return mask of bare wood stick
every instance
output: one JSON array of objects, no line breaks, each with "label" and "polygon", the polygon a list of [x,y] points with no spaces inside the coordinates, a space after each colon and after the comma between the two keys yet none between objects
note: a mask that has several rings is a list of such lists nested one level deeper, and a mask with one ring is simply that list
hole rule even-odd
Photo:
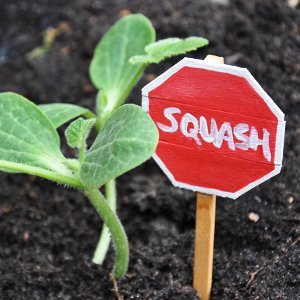
[{"label": "bare wood stick", "polygon": [[203,60],[207,61],[212,62],[223,64],[224,64],[224,58],[222,57],[217,56],[213,55],[207,55],[205,59]]},{"label": "bare wood stick", "polygon": [[216,195],[208,195],[200,193],[197,193],[196,227],[195,236],[194,270],[194,287],[198,292],[199,297],[201,297],[201,300],[209,300],[210,298],[212,282],[213,258],[214,237],[215,225]]},{"label": "bare wood stick", "polygon": [[[209,300],[210,298],[212,283],[213,260],[214,246],[215,218],[216,202],[216,196],[199,193],[197,193],[196,227],[195,234],[194,270],[194,280],[193,284],[195,289],[196,289],[201,300]],[[224,58],[212,55],[208,55],[204,60],[217,63],[224,63]]]}]

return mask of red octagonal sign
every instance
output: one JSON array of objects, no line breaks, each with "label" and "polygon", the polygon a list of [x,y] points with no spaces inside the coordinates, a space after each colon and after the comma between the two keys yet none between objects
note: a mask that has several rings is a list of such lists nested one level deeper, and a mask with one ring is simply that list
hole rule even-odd
[{"label": "red octagonal sign", "polygon": [[285,122],[283,113],[246,69],[227,65],[223,65],[194,59],[185,58],[142,89],[143,107],[150,115],[158,127],[160,135],[159,143],[154,158],[159,165],[175,186],[205,193],[235,198],[280,172],[282,161]]}]

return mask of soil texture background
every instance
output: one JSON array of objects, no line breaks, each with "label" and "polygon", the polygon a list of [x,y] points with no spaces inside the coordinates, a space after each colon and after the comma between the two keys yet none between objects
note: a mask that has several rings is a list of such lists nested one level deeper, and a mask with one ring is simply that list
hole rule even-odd
[{"label": "soil texture background", "polygon": [[[285,113],[287,122],[283,169],[279,175],[235,200],[218,198],[217,206],[213,286],[212,299],[300,299],[300,102],[300,9],[288,7],[285,0],[228,0],[226,5],[206,0],[147,1],[43,0],[1,0],[0,11],[0,91],[14,91],[37,103],[58,102],[75,103],[92,108],[96,92],[89,81],[88,68],[96,42],[119,17],[128,13],[141,12],[152,20],[159,38],[172,37],[203,36],[210,40],[210,46],[187,56],[203,59],[207,53],[224,56],[226,63],[246,67]],[[0,173],[0,300],[61,299],[66,300],[97,299],[110,300],[116,297],[109,275],[113,259],[113,248],[103,268],[90,263],[102,224],[89,202],[79,193],[35,177]],[[193,257],[196,195],[190,191],[174,188],[152,160],[118,179],[118,211],[129,237],[131,253],[129,272],[119,283],[120,294],[126,299],[163,300],[199,299],[192,287]],[[177,62],[182,57],[176,57],[156,66],[150,66],[127,101],[140,104],[142,86]],[[27,54],[42,43],[44,31],[50,27],[57,27],[62,21],[64,29],[46,56],[30,59]],[[256,223],[247,219],[250,212],[258,213],[259,219]],[[63,128],[60,132],[63,140]]]}]

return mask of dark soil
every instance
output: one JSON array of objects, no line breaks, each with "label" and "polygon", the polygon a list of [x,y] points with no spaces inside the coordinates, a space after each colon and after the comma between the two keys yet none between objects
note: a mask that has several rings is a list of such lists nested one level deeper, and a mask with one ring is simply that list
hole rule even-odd
[{"label": "dark soil", "polygon": [[[49,1],[1,0],[0,9],[0,91],[17,91],[36,103],[57,102],[78,103],[92,108],[95,94],[88,77],[88,65],[97,41],[115,20],[128,11],[145,13],[153,22],[159,37],[199,35],[210,39],[210,46],[189,56],[204,58],[207,53],[224,56],[227,63],[247,67],[286,114],[287,126],[283,169],[281,174],[244,195],[237,200],[218,199],[216,225],[213,290],[211,299],[300,299],[300,101],[300,10],[291,8],[282,0],[230,1],[229,7],[200,0],[154,1],[137,1],[53,0]],[[0,176],[0,299],[101,299],[108,300],[116,298],[109,275],[112,266],[113,250],[103,267],[93,265],[90,261],[102,224],[89,202],[80,194],[40,179],[23,175],[2,174]],[[126,277],[119,282],[120,293],[127,299],[198,299],[192,287],[193,241],[195,218],[195,193],[174,188],[154,163],[149,162],[118,180],[119,200],[119,213],[129,237],[131,252],[130,268]],[[63,21],[70,27],[58,37],[49,53],[44,57],[29,60],[25,54],[42,43],[43,32],[49,27],[54,27]],[[176,58],[149,69],[130,97],[129,102],[140,102],[140,89],[153,74],[158,75],[180,59]],[[248,212],[258,213],[260,219],[255,223],[248,220]]]}]

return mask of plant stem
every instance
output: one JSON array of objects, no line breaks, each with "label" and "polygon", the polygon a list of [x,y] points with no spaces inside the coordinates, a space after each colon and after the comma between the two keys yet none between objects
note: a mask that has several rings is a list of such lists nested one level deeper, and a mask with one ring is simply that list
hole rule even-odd
[{"label": "plant stem", "polygon": [[[102,265],[106,257],[110,244],[111,238],[109,230],[105,224],[104,224],[102,229],[98,243],[96,248],[94,254],[92,261],[97,264]],[[106,107],[106,103],[107,99],[103,91],[102,92],[98,92],[96,100],[96,104],[97,118],[95,126],[98,132],[99,132],[101,128],[105,121],[102,109]],[[116,192],[116,181],[113,179],[105,184],[105,196],[111,209],[116,212],[117,193]]]},{"label": "plant stem", "polygon": [[98,133],[105,122],[107,112],[105,111],[107,108],[107,98],[103,91],[99,91],[96,98],[96,106],[97,118],[96,123],[95,125]]},{"label": "plant stem", "polygon": [[111,234],[112,240],[115,246],[116,255],[115,262],[113,270],[113,274],[116,278],[120,278],[126,274],[128,266],[129,258],[129,247],[127,237],[122,225],[117,215],[113,212],[108,203],[98,189],[94,188],[85,190],[85,193],[88,198],[102,219],[109,229]]},{"label": "plant stem", "polygon": [[[97,264],[102,265],[106,257],[109,247],[111,239],[110,236],[110,232],[106,225],[104,223],[101,233],[92,261]],[[113,212],[116,212],[116,184],[115,180],[111,180],[105,184],[105,193],[106,199],[109,205]]]},{"label": "plant stem", "polygon": [[78,157],[80,164],[83,162],[85,155],[87,145],[86,147],[86,141],[84,140],[81,145],[79,149],[79,153]]},{"label": "plant stem", "polygon": [[73,177],[48,170],[38,167],[17,163],[1,160],[0,161],[0,169],[6,169],[7,171],[11,171],[20,173],[24,173],[32,175],[37,176],[59,183],[74,187],[74,188],[83,189],[83,185],[77,177]]}]

